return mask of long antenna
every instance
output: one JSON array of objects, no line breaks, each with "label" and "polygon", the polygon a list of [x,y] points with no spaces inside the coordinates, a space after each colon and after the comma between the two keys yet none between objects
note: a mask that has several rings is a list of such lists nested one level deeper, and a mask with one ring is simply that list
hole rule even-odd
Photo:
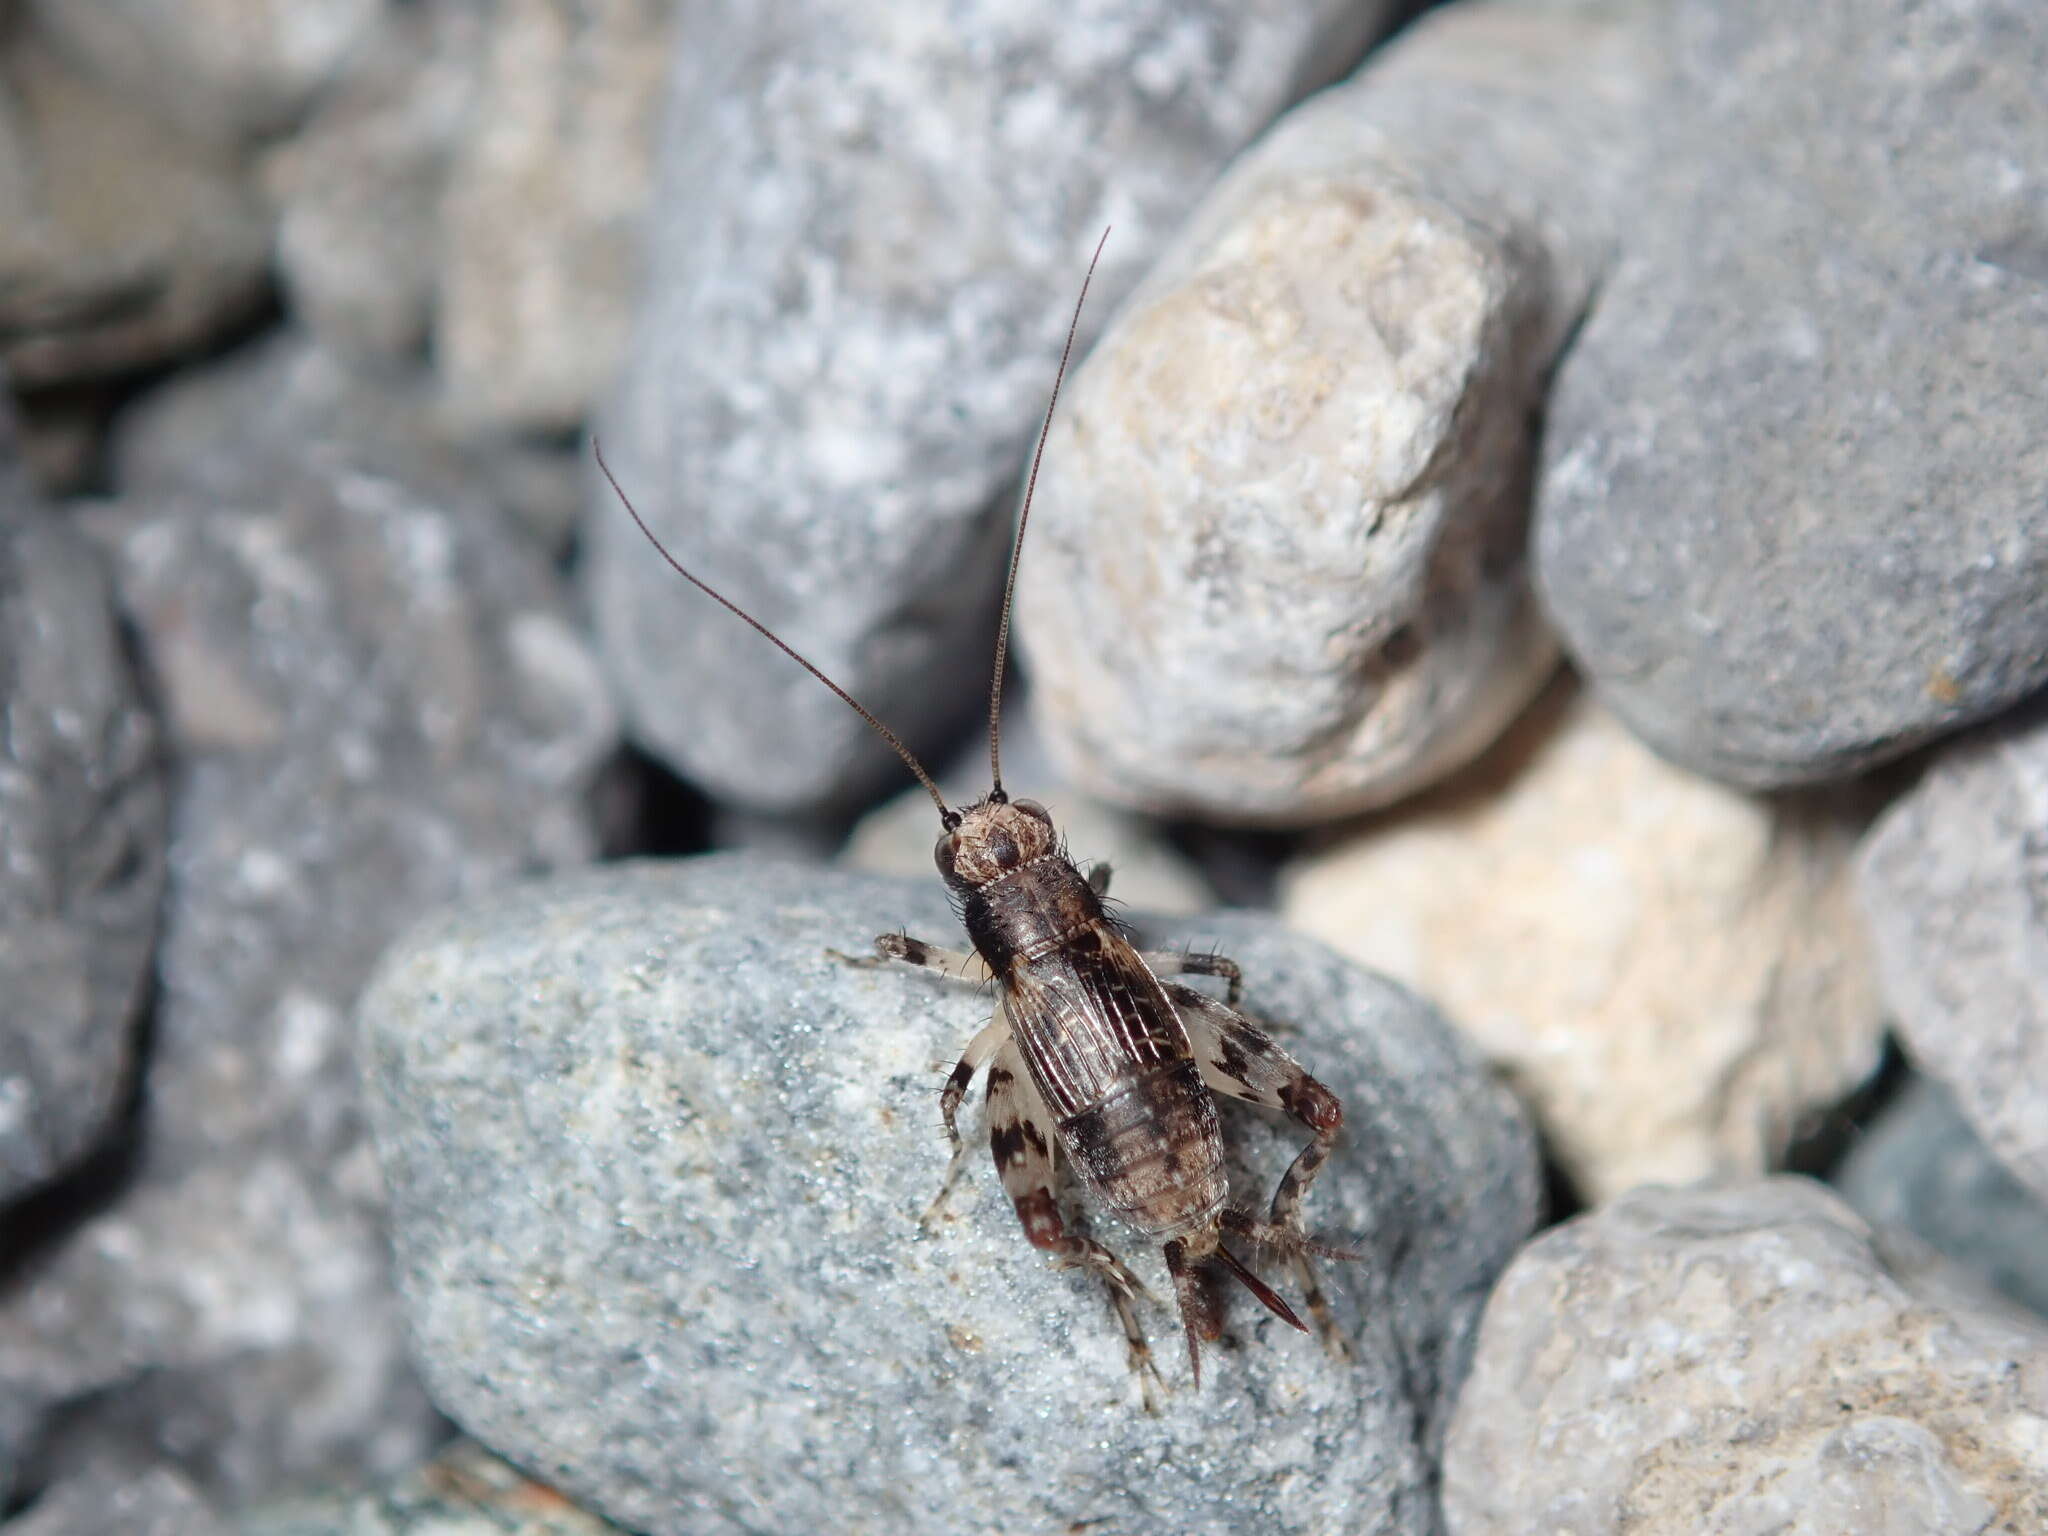
[{"label": "long antenna", "polygon": [[674,570],[770,641],[858,713],[897,753],[934,801],[947,828],[957,827],[961,816],[947,806],[932,778],[900,739],[870,711],[764,625],[682,565],[648,526],[620,485],[604,457],[599,441],[592,437],[593,454],[602,473],[642,533]]},{"label": "long antenna", "polygon": [[1073,347],[1090,281],[1111,229],[1105,228],[1088,266],[1070,325],[1041,432],[1037,441],[1007,575],[994,660],[989,712],[992,785],[991,799],[1000,802],[1007,798],[1002,788],[1000,769],[1000,708],[1013,601],[1025,531],[1029,519],[1036,482],[1062,384]]}]

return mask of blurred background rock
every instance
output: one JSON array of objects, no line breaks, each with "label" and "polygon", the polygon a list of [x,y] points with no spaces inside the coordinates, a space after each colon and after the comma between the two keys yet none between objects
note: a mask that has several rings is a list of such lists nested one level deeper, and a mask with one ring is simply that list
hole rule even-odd
[{"label": "blurred background rock", "polygon": [[[2048,1174],[2048,643],[2048,13],[2032,1],[1766,0],[1115,0],[877,5],[826,0],[0,0],[0,1530],[5,1533],[595,1530],[579,1512],[446,1421],[419,1383],[372,1135],[431,1148],[436,1097],[365,1098],[354,1009],[378,959],[429,916],[562,871],[604,886],[611,860],[718,850],[929,878],[931,807],[852,712],[667,569],[591,470],[591,431],[663,540],[897,727],[956,799],[986,788],[986,671],[1016,499],[1089,250],[1112,227],[1047,452],[1021,585],[1005,762],[1126,900],[1196,941],[1221,906],[1255,905],[1426,997],[1515,1090],[1545,1142],[1557,1231],[1524,1250],[1486,1328],[1446,1339],[1445,1395],[1476,1347],[1483,1403],[1532,1401],[1551,1274],[1626,1299],[1632,1335],[1702,1304],[1639,1279],[1711,1249],[1746,1276],[1791,1251],[1830,1271],[1805,1306],[1757,1293],[1702,1318],[1693,1348],[1752,1351],[1743,1393],[1680,1395],[1706,1428],[1656,1439],[1657,1390],[1564,1371],[1560,1412],[1627,1441],[1612,1462],[1521,1454],[1513,1415],[1463,1416],[1448,1491],[1383,1511],[1387,1531],[1615,1530],[1625,1464],[1702,1468],[1731,1444],[1718,1418],[1858,1380],[1938,1312],[1941,1357],[1888,1401],[1784,1412],[1778,1444],[1700,1485],[1740,1522],[1745,1477],[1933,1521],[2040,1521],[2042,1384],[2005,1360],[2040,1337]],[[434,1372],[506,1392],[505,1422],[541,1399],[438,1333]],[[597,1459],[558,1469],[598,1513],[651,1508]],[[717,1469],[740,1491],[649,1530],[747,1529],[747,1466]],[[1242,1490],[1273,1530],[1328,1528],[1253,1475]],[[454,983],[403,1008],[459,1024],[480,999]],[[1388,1117],[1385,1158],[1437,1158],[1426,1129]],[[574,1201],[573,1157],[523,1170],[547,1198]],[[1778,1319],[1860,1342],[1817,1364]],[[576,998],[540,999],[547,1026],[580,1039]],[[734,984],[780,997],[765,950]],[[1680,1504],[1631,1530],[1689,1532]],[[1772,1175],[1832,1178],[1850,1205]]]}]

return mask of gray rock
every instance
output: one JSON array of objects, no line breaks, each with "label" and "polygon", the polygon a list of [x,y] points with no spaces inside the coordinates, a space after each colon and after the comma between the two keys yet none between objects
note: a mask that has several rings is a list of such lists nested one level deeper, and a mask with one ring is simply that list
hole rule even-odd
[{"label": "gray rock", "polygon": [[1877,821],[1859,853],[1859,890],[1873,937],[1880,983],[1908,1053],[1922,1070],[1946,1085],[1982,1140],[2037,1197],[2048,1199],[2048,905],[2048,698],[1938,755],[1922,781]]},{"label": "gray rock", "polygon": [[1845,1199],[1873,1224],[1909,1231],[2006,1295],[2048,1317],[2048,1206],[2022,1186],[1981,1142],[1942,1085],[1918,1077],[1872,1125],[1833,1179]]},{"label": "gray rock", "polygon": [[[1249,1001],[1347,1104],[1347,1138],[1310,1194],[1310,1223],[1354,1242],[1366,1257],[1329,1275],[1338,1315],[1362,1358],[1345,1366],[1236,1296],[1229,1317],[1243,1344],[1213,1356],[1198,1395],[1160,1309],[1143,1310],[1172,1387],[1157,1418],[1144,1414],[1099,1282],[1048,1271],[979,1155],[933,1232],[917,1228],[944,1168],[933,1063],[950,1062],[989,1014],[988,995],[902,967],[858,968],[837,957],[895,926],[959,943],[937,879],[918,883],[716,856],[559,878],[426,923],[388,955],[361,1006],[372,1105],[411,1323],[435,1398],[475,1436],[611,1518],[646,1532],[900,1531],[915,1512],[947,1532],[1065,1529],[1071,1522],[1162,1523],[1177,1531],[1435,1531],[1434,1453],[1478,1305],[1537,1208],[1531,1139],[1518,1110],[1441,1018],[1417,999],[1264,920],[1216,915],[1151,930],[1154,941],[1215,943],[1245,964]],[[1285,1124],[1225,1108],[1239,1191],[1262,1201],[1303,1137]],[[1156,1254],[1108,1232],[1157,1294],[1171,1294]]]},{"label": "gray rock", "polygon": [[1388,803],[1470,760],[1527,703],[1551,670],[1556,652],[1528,588],[1524,549],[1533,423],[1550,362],[1583,308],[1616,237],[1644,87],[1649,8],[1551,4],[1446,7],[1406,34],[1352,79],[1292,111],[1211,192],[1079,373],[1050,441],[1020,593],[1019,625],[1055,756],[1083,789],[1125,804],[1223,821],[1300,823]]},{"label": "gray rock", "polygon": [[78,1159],[105,1130],[131,1073],[134,1013],[146,985],[165,878],[166,786],[156,729],[123,646],[104,565],[93,548],[57,516],[33,504],[0,457],[0,750],[0,1206],[48,1180]]},{"label": "gray rock", "polygon": [[1446,1455],[1443,1502],[1451,1536],[1604,1536],[1754,1536],[2018,1535],[2048,1529],[2048,1326],[1992,1299],[1911,1239],[1877,1236],[1822,1186],[1790,1178],[1691,1190],[1645,1187],[1545,1235],[1519,1253],[1488,1305],[1472,1373],[1460,1397]]},{"label": "gray rock", "polygon": [[[678,554],[918,744],[969,713],[986,671],[1013,478],[1042,413],[1082,270],[1105,225],[1116,226],[1094,289],[1101,302],[1122,291],[1216,169],[1297,91],[1347,65],[1385,4],[1128,0],[1089,9],[976,0],[941,13],[815,0],[802,6],[702,5],[681,29],[649,261],[650,295],[605,441],[623,482]],[[588,578],[603,645],[642,739],[715,795],[777,812],[841,806],[891,779],[890,754],[841,703],[673,575],[594,481]]]},{"label": "gray rock", "polygon": [[355,1497],[327,1496],[251,1513],[238,1527],[238,1536],[608,1536],[619,1529],[575,1507],[552,1488],[535,1482],[472,1441],[458,1441],[386,1492]]},{"label": "gray rock", "polygon": [[102,1469],[70,1479],[42,1493],[23,1515],[0,1523],[0,1536],[225,1536],[228,1527],[187,1480],[169,1468],[157,1466],[131,1473]]},{"label": "gray rock", "polygon": [[436,293],[445,193],[454,147],[473,108],[486,15],[472,5],[440,4],[390,11],[372,40],[298,133],[263,156],[261,178],[277,217],[277,262],[280,281],[292,312],[323,344],[356,359],[399,359],[415,354],[426,342]]},{"label": "gray rock", "polygon": [[362,1122],[349,1007],[376,954],[422,908],[490,890],[516,874],[587,859],[593,844],[582,792],[616,727],[592,658],[570,627],[554,573],[427,444],[408,456],[353,430],[375,414],[360,406],[327,411],[338,376],[277,353],[263,411],[183,442],[189,477],[179,489],[167,446],[153,487],[103,515],[125,605],[141,633],[181,764],[142,1157],[133,1187],[26,1263],[0,1294],[0,1380],[26,1390],[42,1412],[42,1453],[60,1473],[89,1464],[107,1442],[151,1444],[229,1506],[306,1479],[356,1481],[414,1463],[440,1430],[407,1365],[381,1228],[381,1198]]},{"label": "gray rock", "polygon": [[1765,0],[1677,0],[1669,72],[1641,129],[1656,149],[1621,259],[1558,374],[1547,427],[1536,544],[1540,589],[1570,648],[1612,706],[1661,751],[1692,768],[1748,785],[1771,786],[1842,776],[2003,708],[2048,680],[2048,414],[2039,385],[2048,364],[2048,186],[2023,169],[2048,160],[2048,11],[2029,0],[1931,7],[1904,0],[1777,5]]},{"label": "gray rock", "polygon": [[489,17],[477,96],[452,167],[445,206],[434,351],[452,413],[466,422],[507,430],[568,431],[579,428],[623,358],[641,289],[645,216],[653,201],[653,157],[678,6],[671,0],[608,0],[566,7],[556,0],[499,0]]},{"label": "gray rock", "polygon": [[[0,45],[0,362],[14,387],[27,390],[114,374],[162,362],[207,341],[251,315],[264,296],[270,231],[258,199],[229,152],[190,143],[141,110],[129,96],[73,72],[30,27],[15,25]],[[68,14],[97,8],[63,7]]]},{"label": "gray rock", "polygon": [[403,476],[497,508],[503,520],[537,539],[550,558],[561,551],[581,497],[587,465],[572,451],[532,442],[478,442],[450,425],[439,408],[434,381],[424,367],[377,366],[288,329],[218,366],[181,377],[177,386],[127,411],[111,448],[118,483],[130,494],[202,494],[236,500],[253,480],[298,474],[306,454],[334,456],[342,443],[349,457],[402,468]]},{"label": "gray rock", "polygon": [[198,137],[227,145],[272,134],[290,126],[371,35],[392,0],[98,0],[83,6],[64,0],[26,0],[35,25],[51,35],[66,54],[124,98],[146,102],[151,111]]}]

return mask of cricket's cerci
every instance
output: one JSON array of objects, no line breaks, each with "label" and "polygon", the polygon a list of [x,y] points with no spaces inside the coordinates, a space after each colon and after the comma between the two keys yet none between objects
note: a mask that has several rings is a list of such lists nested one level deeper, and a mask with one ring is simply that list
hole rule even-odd
[{"label": "cricket's cerci", "polygon": [[[1220,1263],[1285,1323],[1308,1331],[1291,1307],[1224,1244],[1226,1234],[1287,1258],[1318,1331],[1333,1355],[1350,1358],[1310,1260],[1356,1258],[1306,1234],[1301,1203],[1340,1134],[1340,1101],[1237,1008],[1241,971],[1228,957],[1202,952],[1141,952],[1104,904],[1109,869],[1077,870],[1044,806],[1007,795],[1001,780],[998,718],[1016,576],[1039,466],[1105,231],[1084,277],[1027,481],[1001,612],[990,697],[991,791],[978,803],[950,808],[920,762],[887,726],[771,631],[684,567],[648,528],[597,449],[597,464],[644,535],[674,570],[763,635],[857,711],[895,750],[935,802],[942,825],[934,856],[973,944],[968,954],[900,934],[881,935],[871,965],[896,960],[997,990],[995,1014],[968,1044],[941,1093],[941,1109],[954,1156],[925,1221],[935,1217],[964,1165],[957,1113],[976,1075],[986,1067],[989,1150],[1029,1241],[1063,1266],[1093,1269],[1107,1285],[1148,1410],[1156,1411],[1158,1375],[1134,1305],[1147,1291],[1126,1265],[1103,1244],[1067,1228],[1060,1213],[1057,1178],[1062,1155],[1096,1202],[1164,1247],[1197,1387],[1202,1342],[1220,1339],[1223,1313],[1208,1276]],[[1215,1099],[1217,1093],[1284,1111],[1313,1134],[1281,1179],[1265,1217],[1230,1201]],[[1165,977],[1189,975],[1222,978],[1227,1002]]]}]

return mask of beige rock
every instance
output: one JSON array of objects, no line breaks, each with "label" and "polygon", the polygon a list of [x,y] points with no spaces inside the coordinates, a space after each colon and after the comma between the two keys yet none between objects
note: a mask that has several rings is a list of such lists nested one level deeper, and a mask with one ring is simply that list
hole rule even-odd
[{"label": "beige rock", "polygon": [[465,6],[440,6],[395,12],[349,74],[325,98],[302,130],[262,159],[263,184],[278,212],[278,266],[290,307],[321,341],[354,360],[398,358],[421,352],[428,332],[438,275],[443,203],[454,149],[472,111],[486,18]]},{"label": "beige rock", "polygon": [[0,365],[16,388],[33,389],[98,378],[156,364],[215,336],[252,314],[263,298],[270,237],[265,211],[230,156],[167,129],[123,95],[75,71],[28,28],[16,27],[0,47]]},{"label": "beige rock", "polygon": [[473,422],[515,429],[562,430],[581,423],[622,357],[640,286],[644,214],[653,196],[652,154],[669,65],[673,0],[500,0],[490,33],[479,97],[449,185],[435,341],[453,415]]},{"label": "beige rock", "polygon": [[228,146],[288,128],[372,35],[393,0],[61,0],[29,0],[34,20],[81,69],[107,84],[123,99],[147,103],[151,111],[195,136]]},{"label": "beige rock", "polygon": [[1218,184],[1076,374],[1047,451],[1018,618],[1056,757],[1082,788],[1129,805],[1229,822],[1303,823],[1382,805],[1432,782],[1481,751],[1540,687],[1556,652],[1528,591],[1523,550],[1532,423],[1549,363],[1584,305],[1613,238],[1630,103],[1642,79],[1639,6],[1449,7],[1380,55],[1359,75],[1288,113]]},{"label": "beige rock", "polygon": [[1824,1187],[1796,1178],[1691,1190],[1646,1188],[1542,1236],[1519,1253],[1491,1297],[1446,1444],[1442,1502],[1450,1536],[2031,1536],[2048,1528],[2048,1325],[1974,1287],[1914,1240],[1873,1231]]},{"label": "beige rock", "polygon": [[1883,1022],[1846,872],[1859,817],[1841,803],[1774,801],[1724,788],[1661,761],[1591,699],[1562,682],[1488,758],[1460,781],[1304,860],[1287,880],[1283,911],[1295,925],[1436,999],[1518,1083],[1566,1169],[1592,1199],[1647,1181],[1759,1172],[1774,1164],[1805,1114],[1836,1099],[1877,1065]]}]

